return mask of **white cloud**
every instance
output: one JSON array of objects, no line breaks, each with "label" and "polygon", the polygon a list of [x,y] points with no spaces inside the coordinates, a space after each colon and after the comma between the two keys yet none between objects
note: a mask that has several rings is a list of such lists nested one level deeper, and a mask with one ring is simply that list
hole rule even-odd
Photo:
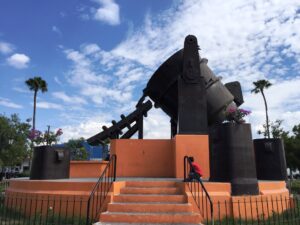
[{"label": "white cloud", "polygon": [[[112,50],[113,54],[155,69],[172,54],[183,46],[183,42],[186,35],[193,34],[198,38],[198,43],[202,49],[200,55],[209,59],[209,65],[216,74],[223,77],[223,83],[239,79],[243,88],[246,102],[245,107],[249,106],[253,111],[254,119],[250,119],[255,128],[264,122],[264,104],[257,99],[261,96],[254,96],[248,92],[253,88],[252,82],[261,79],[275,79],[276,83],[267,93],[274,92],[270,100],[270,116],[272,120],[284,119],[286,124],[296,124],[300,122],[294,118],[285,116],[284,112],[299,112],[299,107],[297,99],[300,95],[300,90],[294,87],[300,84],[289,78],[299,74],[300,43],[296,41],[300,39],[300,32],[298,28],[300,24],[300,16],[296,13],[300,8],[300,2],[293,0],[283,1],[241,1],[237,0],[225,1],[218,0],[208,1],[190,0],[192,1],[181,1],[172,8],[162,14],[153,16],[146,15],[144,26],[134,32],[124,41]],[[294,63],[286,62],[286,57]],[[292,71],[292,67],[299,68]]]},{"label": "white cloud", "polygon": [[63,106],[58,104],[44,101],[39,101],[41,102],[37,102],[37,108],[46,109],[52,109],[63,110]]},{"label": "white cloud", "polygon": [[10,100],[9,99],[0,97],[0,105],[5,107],[18,109],[23,108],[23,106],[18,104],[14,103]]},{"label": "white cloud", "polygon": [[[120,120],[120,117],[114,117],[111,115],[107,114],[100,116],[91,116],[87,119],[85,119],[72,125],[66,125],[61,127],[65,133],[60,141],[65,142],[72,138],[77,138],[81,137],[88,138],[102,131],[102,126],[110,127],[112,125],[110,121],[113,119],[117,121]],[[148,113],[148,117],[144,117],[144,138],[151,139],[166,139],[170,138],[170,122],[169,124],[170,119],[159,109],[153,109]],[[131,103],[130,111],[134,109],[134,107]],[[123,130],[126,132],[126,129]]]},{"label": "white cloud", "polygon": [[0,53],[3,54],[8,54],[13,52],[15,48],[12,44],[5,42],[0,41]]},{"label": "white cloud", "polygon": [[30,93],[32,92],[27,89],[22,88],[18,87],[13,87],[13,90],[19,92],[19,93],[23,93],[30,94],[28,93],[32,94]]},{"label": "white cloud", "polygon": [[14,68],[20,69],[27,68],[30,61],[30,59],[27,55],[23,54],[16,53],[14,54],[8,58],[7,59],[8,64],[11,66],[16,67]]},{"label": "white cloud", "polygon": [[62,36],[62,33],[60,29],[56,26],[52,26],[52,30],[53,32],[59,34],[57,35]]},{"label": "white cloud", "polygon": [[84,98],[76,96],[70,96],[63,92],[53,92],[52,95],[56,98],[61,100],[66,103],[77,105],[87,104],[86,100]]},{"label": "white cloud", "polygon": [[[67,58],[74,63],[68,75],[68,81],[73,85],[79,87],[80,93],[90,98],[96,103],[104,105],[109,102],[117,111],[130,102],[137,101],[151,74],[172,54],[183,47],[183,42],[186,35],[193,34],[198,38],[198,43],[201,48],[200,55],[209,59],[209,65],[217,76],[222,76],[224,83],[236,80],[240,81],[244,92],[245,103],[242,107],[250,108],[253,112],[248,120],[252,123],[252,127],[257,128],[264,122],[264,107],[261,96],[251,94],[250,91],[253,87],[252,82],[261,79],[269,79],[275,84],[266,91],[269,101],[270,117],[273,121],[277,119],[285,119],[284,126],[290,130],[291,125],[300,123],[295,115],[299,115],[299,103],[300,91],[299,87],[300,51],[300,17],[299,13],[300,2],[296,0],[279,1],[275,0],[266,1],[258,0],[241,1],[237,0],[224,1],[220,0],[191,0],[185,1],[181,0],[174,3],[172,7],[166,11],[157,15],[147,15],[143,26],[131,32],[130,36],[110,51],[104,51],[98,46],[94,44],[86,45],[78,50],[70,49],[65,51]],[[154,121],[149,115],[149,121],[145,128],[149,131],[147,137],[158,137],[169,136],[169,119],[161,117],[158,113],[153,115]],[[161,123],[161,127],[155,123]]]},{"label": "white cloud", "polygon": [[[99,46],[95,44],[82,45],[79,51],[71,49],[65,50],[66,57],[74,64],[68,74],[67,81],[72,85],[78,88],[81,95],[91,99],[95,103],[99,105],[100,104],[112,102],[125,104],[132,100],[133,90],[131,87],[132,84],[138,84],[145,74],[145,70],[143,68],[139,69],[135,67],[123,69],[123,74],[117,69],[130,62],[119,57],[114,56],[108,52],[101,50]],[[116,74],[114,70],[118,70]]]},{"label": "white cloud", "polygon": [[64,134],[61,139],[62,142],[66,142],[70,139],[74,139],[78,138],[83,137],[86,139],[100,132],[103,125],[104,126],[110,126],[111,124],[107,119],[106,117],[97,116],[93,116],[88,119],[84,120],[85,121],[78,122],[74,125],[66,125],[61,127],[64,133]]},{"label": "white cloud", "polygon": [[144,138],[149,139],[169,139],[171,134],[170,127],[170,119],[162,110],[158,109],[156,109],[153,107],[146,118],[144,118]]},{"label": "white cloud", "polygon": [[94,0],[101,5],[100,6],[98,9],[97,8],[93,16],[95,20],[101,21],[110,25],[116,25],[120,24],[119,5],[114,2],[114,0]]},{"label": "white cloud", "polygon": [[87,45],[83,45],[82,48],[82,52],[86,55],[88,55],[96,53],[100,51],[101,50],[100,47],[96,44],[85,44]]},{"label": "white cloud", "polygon": [[[269,117],[270,121],[274,121],[278,119],[284,120],[282,124],[285,130],[291,130],[293,126],[299,124],[300,106],[300,93],[299,89],[300,85],[300,77],[294,77],[294,79],[273,81],[273,85],[264,91],[266,98],[268,106]],[[265,122],[265,108],[262,96],[261,94],[255,94],[248,92],[244,93],[244,97],[246,101],[242,107],[250,108],[252,111],[252,113],[249,117],[249,122],[252,122],[254,136],[257,137],[256,132],[263,127],[262,126]]]},{"label": "white cloud", "polygon": [[62,86],[62,82],[60,80],[56,75],[54,78],[54,80],[55,82],[61,86]]},{"label": "white cloud", "polygon": [[67,16],[66,12],[63,11],[62,10],[59,14],[61,18],[65,18]]}]

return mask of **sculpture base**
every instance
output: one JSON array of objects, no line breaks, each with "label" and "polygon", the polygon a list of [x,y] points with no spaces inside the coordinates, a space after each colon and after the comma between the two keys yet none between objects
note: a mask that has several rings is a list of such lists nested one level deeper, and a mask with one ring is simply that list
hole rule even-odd
[{"label": "sculpture base", "polygon": [[287,169],[285,155],[284,147],[282,139],[278,139],[271,138],[273,139],[254,139],[253,141],[255,153],[257,175],[258,179],[265,180],[287,180]]},{"label": "sculpture base", "polygon": [[31,169],[30,174],[30,179],[35,180],[58,179],[62,179],[69,178],[70,160],[70,151],[67,149],[62,147],[48,146],[39,146],[34,148],[33,157]]},{"label": "sculpture base", "polygon": [[[48,212],[49,208],[53,209],[57,214],[62,208],[59,207],[63,199],[64,213],[68,212],[69,215],[83,216],[86,211],[87,203],[90,193],[97,181],[97,178],[68,179],[58,180],[30,180],[26,177],[21,179],[14,179],[10,180],[10,185],[6,192],[6,197],[16,197],[23,200],[15,201],[10,201],[10,207],[23,211],[27,214],[30,214],[29,205],[34,208],[36,203],[38,208],[42,212]],[[251,196],[231,196],[231,183],[211,182],[203,182],[213,202],[215,219],[227,217],[244,218],[251,218],[256,219],[262,216],[272,215],[272,213],[280,213],[292,206],[291,206],[283,200],[290,197],[284,181],[259,181],[259,194]],[[126,186],[126,182],[162,182],[175,181],[181,192],[186,195],[187,200],[193,207],[194,213],[199,211],[190,192],[186,183],[182,182],[181,179],[169,178],[118,178],[108,195],[106,202],[105,210],[109,202],[113,202],[114,195],[119,195],[122,188]],[[271,207],[273,202],[278,199],[284,199],[280,202],[284,204],[277,207]],[[66,199],[71,199],[67,205],[64,201]],[[270,213],[268,210],[274,210]]]},{"label": "sculpture base", "polygon": [[210,175],[209,162],[208,135],[176,135],[174,139],[168,140],[124,139],[116,139],[111,141],[111,154],[117,154],[117,177],[153,177],[159,178],[166,177],[179,178],[183,179],[184,175],[184,168],[183,159],[185,155],[193,156],[196,162],[200,165],[203,172],[203,178],[208,179]]}]

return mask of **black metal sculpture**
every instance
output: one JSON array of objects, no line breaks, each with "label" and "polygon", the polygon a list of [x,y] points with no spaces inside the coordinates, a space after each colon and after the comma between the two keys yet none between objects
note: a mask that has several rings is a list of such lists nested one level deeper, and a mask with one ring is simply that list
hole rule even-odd
[{"label": "black metal sculpture", "polygon": [[[139,139],[143,139],[143,116],[147,117],[147,113],[152,107],[152,103],[148,100],[147,102],[138,104],[136,110],[127,116],[121,115],[121,121],[117,122],[113,120],[112,122],[112,126],[108,128],[105,126],[102,127],[103,131],[95,135],[87,140],[87,141],[90,145],[94,145],[101,144],[104,140],[108,138],[112,139],[116,139],[120,138],[119,135],[124,135],[120,137],[122,138],[120,139],[127,139],[131,137],[138,131],[138,135]],[[129,129],[128,130],[125,134],[121,131],[125,128]]]},{"label": "black metal sculpture", "polygon": [[[114,139],[118,139],[122,133],[122,129],[128,126],[128,131],[120,138],[131,138],[138,130],[140,139],[143,139],[143,116],[152,106],[150,101],[143,103],[147,96],[151,98],[154,102],[156,107],[160,107],[171,119],[171,138],[177,134],[208,134],[208,126],[217,123],[223,122],[225,118],[225,112],[228,107],[235,107],[243,104],[243,98],[240,83],[236,82],[229,83],[224,86],[207,65],[208,60],[200,57],[198,51],[199,49],[196,37],[189,34],[185,40],[183,49],[175,53],[158,68],[149,81],[146,87],[143,91],[143,95],[137,105],[137,109],[132,113],[126,117],[122,115],[120,122],[112,121],[113,125],[109,128],[104,126],[102,132],[88,139],[89,144],[95,145],[100,143],[107,138]],[[131,127],[132,122],[137,123]]]},{"label": "black metal sculpture", "polygon": [[[154,103],[155,107],[159,107],[170,117],[171,131],[171,138],[177,134],[206,134],[210,133],[210,164],[211,180],[216,181],[232,182],[232,195],[254,194],[258,194],[258,186],[255,162],[255,157],[253,148],[250,124],[236,124],[232,123],[222,124],[226,118],[226,112],[230,109],[239,107],[244,102],[240,83],[236,81],[223,85],[220,80],[210,69],[207,65],[208,60],[199,56],[197,40],[195,36],[190,35],[185,38],[184,48],[175,53],[162,64],[155,72],[148,82],[146,87],[143,91],[143,95],[139,101],[134,112],[127,116],[121,115],[120,122],[112,121],[112,126],[108,128],[104,126],[102,132],[88,139],[89,144],[95,145],[100,143],[107,138],[116,139],[122,134],[122,130],[127,127],[128,131],[120,138],[130,138],[134,133],[139,132],[139,138],[143,139],[143,118],[151,108],[152,104],[149,100],[144,103],[146,97],[150,97]],[[278,168],[284,171],[284,166]],[[266,177],[263,173],[261,177]],[[278,178],[284,177],[284,174]]]},{"label": "black metal sculpture", "polygon": [[204,58],[199,58],[197,41],[196,37],[190,35],[185,38],[184,49],[180,50],[174,54],[161,65],[152,76],[144,90],[144,96],[149,96],[155,103],[155,107],[160,107],[171,119],[171,137],[177,133],[184,134],[207,134],[207,127],[216,123],[222,123],[225,118],[225,113],[228,108],[235,108],[243,103],[243,98],[240,83],[236,82],[229,83],[224,86],[207,65],[208,60]]},{"label": "black metal sculpture", "polygon": [[182,74],[178,78],[178,106],[177,110],[178,114],[177,120],[178,128],[178,134],[207,134],[207,111],[205,82],[203,77],[200,72],[200,65],[197,40],[195,36],[190,35],[185,38],[183,53],[183,65]]}]

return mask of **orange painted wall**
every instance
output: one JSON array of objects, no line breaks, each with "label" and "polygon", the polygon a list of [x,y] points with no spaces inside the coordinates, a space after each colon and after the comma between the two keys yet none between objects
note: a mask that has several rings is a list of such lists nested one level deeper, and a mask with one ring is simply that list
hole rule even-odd
[{"label": "orange painted wall", "polygon": [[[215,219],[221,219],[227,216],[228,217],[240,218],[244,219],[247,218],[248,220],[251,218],[255,219],[264,217],[265,219],[272,215],[274,212],[281,213],[286,210],[292,207],[293,202],[285,185],[285,181],[259,181],[259,186],[260,194],[258,195],[246,196],[248,195],[240,196],[231,196],[231,183],[208,182],[204,182],[204,185],[209,193],[212,200],[213,204]],[[184,190],[188,198],[188,202],[192,204],[194,212],[198,212],[197,206],[191,194],[189,185],[194,185],[187,182],[181,184],[184,184]],[[203,196],[200,192],[199,196]],[[204,214],[206,215],[206,211]]]},{"label": "orange painted wall", "polygon": [[70,166],[70,178],[99,178],[107,163],[106,161],[98,162],[100,161],[71,161]]},{"label": "orange painted wall", "polygon": [[[64,209],[62,215],[67,212],[69,216],[74,212],[77,215],[83,215],[86,211],[87,201],[91,191],[94,186],[96,181],[76,181],[60,180],[62,181],[46,180],[12,179],[6,193],[7,199],[14,198],[7,203],[10,207],[15,208],[27,214],[33,213],[28,206],[33,198],[32,208],[38,208],[44,216],[51,206],[54,212],[58,213],[61,208]],[[274,211],[280,213],[293,206],[293,202],[291,202],[289,193],[285,187],[285,182],[279,181],[271,181],[267,182],[259,182],[260,192],[269,191],[265,194],[261,194],[256,196],[231,196],[231,183],[203,182],[208,191],[214,204],[214,211],[215,219],[226,217],[224,216],[239,218],[254,218],[271,216]],[[113,201],[114,195],[120,194],[120,189],[126,185],[126,181],[116,181],[113,185],[105,202],[104,209],[106,211],[107,204]],[[188,202],[192,204],[194,211],[198,212],[194,199],[191,194],[188,183],[178,182],[178,186],[186,194]],[[62,207],[60,208],[60,202],[62,202]]]},{"label": "orange painted wall", "polygon": [[178,178],[183,178],[184,174],[184,166],[183,162],[184,156],[193,156],[195,160],[195,162],[199,163],[200,166],[203,171],[203,178],[205,179],[209,178],[210,174],[209,163],[209,146],[208,135],[176,135],[174,139],[174,144],[173,146],[175,154],[174,156],[175,164],[175,177]]},{"label": "orange painted wall", "polygon": [[184,168],[183,160],[185,155],[194,156],[195,161],[199,163],[203,171],[203,178],[209,178],[209,156],[208,135],[176,135],[174,139],[168,140],[145,140],[133,139],[120,139],[112,140],[111,145],[111,153],[117,155],[117,177],[170,177],[183,178]]},{"label": "orange painted wall", "polygon": [[[28,215],[34,215],[39,212],[42,215],[47,215],[47,213],[52,213],[59,214],[64,217],[72,218],[73,213],[77,217],[85,217],[87,209],[87,204],[90,194],[96,183],[96,181],[81,181],[63,180],[59,181],[53,180],[42,180],[12,179],[8,188],[5,193],[8,207],[11,208],[16,209],[21,212]],[[112,201],[113,191],[115,188],[117,194],[124,182],[115,182],[113,185],[105,201],[103,208],[104,212],[106,210],[108,203]]]},{"label": "orange painted wall", "polygon": [[172,140],[155,140],[123,139],[117,139],[111,141],[111,154],[117,154],[117,177],[174,177],[174,155],[172,147]]}]

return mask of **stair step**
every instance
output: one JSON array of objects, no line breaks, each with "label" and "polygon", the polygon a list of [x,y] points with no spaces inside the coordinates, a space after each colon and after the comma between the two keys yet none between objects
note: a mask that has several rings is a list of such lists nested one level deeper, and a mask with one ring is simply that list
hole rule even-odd
[{"label": "stair step", "polygon": [[[158,225],[158,223],[142,223],[144,222],[133,223],[115,222],[111,223],[113,222],[98,222],[93,225]],[[195,225],[195,223],[171,223],[173,225]],[[170,225],[170,223],[163,223],[159,223],[159,225]],[[197,223],[197,225],[204,225],[201,223]]]},{"label": "stair step", "polygon": [[[135,223],[126,223],[120,222],[122,223],[116,222],[98,222],[93,225],[158,225],[158,223],[141,223],[143,222]],[[195,225],[195,223],[171,223],[173,225]],[[170,225],[170,223],[163,223],[159,223],[159,225]],[[201,223],[197,223],[197,225],[204,225]]]},{"label": "stair step", "polygon": [[151,213],[156,212],[160,213],[167,212],[191,212],[192,210],[192,205],[190,204],[178,204],[172,203],[174,204],[154,203],[110,203],[108,206],[108,211],[111,212],[140,212],[147,213],[145,212]]},{"label": "stair step", "polygon": [[175,213],[177,214],[169,213],[132,213],[124,212],[126,213],[114,212],[106,212],[101,214],[101,222],[115,222],[136,223],[186,223],[199,224],[201,219],[201,215],[194,213]]},{"label": "stair step", "polygon": [[120,192],[122,194],[181,194],[181,189],[176,187],[124,187],[126,188],[122,188]]},{"label": "stair step", "polygon": [[116,202],[144,202],[144,203],[148,202],[152,202],[171,203],[186,203],[187,199],[186,200],[186,196],[182,195],[157,195],[153,194],[143,195],[123,194],[119,194],[121,195],[115,195],[113,201]]},{"label": "stair step", "polygon": [[127,181],[126,183],[126,187],[175,187],[177,186],[177,182],[173,181]]}]

